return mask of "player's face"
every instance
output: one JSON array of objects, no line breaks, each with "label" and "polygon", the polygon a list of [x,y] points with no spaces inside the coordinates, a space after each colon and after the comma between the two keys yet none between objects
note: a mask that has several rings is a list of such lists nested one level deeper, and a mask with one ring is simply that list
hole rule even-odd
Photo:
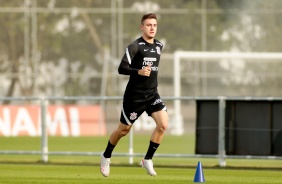
[{"label": "player's face", "polygon": [[157,20],[152,18],[153,19],[148,19],[144,20],[143,24],[140,25],[140,28],[143,32],[143,36],[144,36],[149,39],[150,39],[154,38],[157,31]]}]

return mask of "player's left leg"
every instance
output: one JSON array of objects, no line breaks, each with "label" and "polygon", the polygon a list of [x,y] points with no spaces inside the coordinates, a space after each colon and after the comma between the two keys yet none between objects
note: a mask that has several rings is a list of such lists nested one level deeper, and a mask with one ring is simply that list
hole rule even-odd
[{"label": "player's left leg", "polygon": [[151,136],[150,141],[149,147],[147,152],[144,158],[141,162],[141,166],[145,168],[148,171],[146,172],[152,176],[153,176],[157,175],[153,167],[152,157],[160,144],[168,125],[168,115],[166,110],[159,110],[161,111],[153,112],[151,115],[152,117],[155,121],[156,122],[156,126]]},{"label": "player's left leg", "polygon": [[151,115],[153,119],[154,119],[156,123],[156,127],[153,132],[151,136],[151,141],[155,143],[160,144],[166,130],[168,126],[168,114],[166,110],[162,110],[155,112]]}]

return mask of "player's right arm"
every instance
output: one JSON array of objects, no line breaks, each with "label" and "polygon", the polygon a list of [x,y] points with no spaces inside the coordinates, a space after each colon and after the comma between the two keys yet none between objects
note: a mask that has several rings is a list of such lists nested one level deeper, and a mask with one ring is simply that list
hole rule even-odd
[{"label": "player's right arm", "polygon": [[141,69],[132,68],[131,65],[131,63],[134,57],[138,51],[138,46],[136,42],[133,42],[132,44],[127,47],[124,55],[119,66],[118,70],[119,74],[129,75],[133,74],[137,74],[142,76],[146,76],[149,77],[151,72],[151,67],[150,65],[145,67]]},{"label": "player's right arm", "polygon": [[119,74],[129,75],[138,73],[138,69],[135,68],[131,68],[131,63],[134,57],[138,51],[138,46],[136,42],[134,42],[128,46],[125,51],[125,53],[122,59],[118,69]]},{"label": "player's right arm", "polygon": [[147,65],[147,66],[139,70],[138,69],[138,73],[139,75],[149,77],[151,72],[151,65]]}]

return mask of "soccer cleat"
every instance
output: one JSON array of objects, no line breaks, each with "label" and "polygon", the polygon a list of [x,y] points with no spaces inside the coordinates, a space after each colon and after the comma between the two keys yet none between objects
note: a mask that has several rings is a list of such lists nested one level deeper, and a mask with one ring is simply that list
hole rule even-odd
[{"label": "soccer cleat", "polygon": [[142,159],[140,163],[141,166],[145,168],[148,174],[152,176],[156,176],[157,174],[155,171],[153,167],[153,163],[151,159],[147,160],[146,159]]},{"label": "soccer cleat", "polygon": [[108,177],[110,173],[110,158],[105,158],[102,152],[101,155],[100,170],[101,174],[105,177]]}]

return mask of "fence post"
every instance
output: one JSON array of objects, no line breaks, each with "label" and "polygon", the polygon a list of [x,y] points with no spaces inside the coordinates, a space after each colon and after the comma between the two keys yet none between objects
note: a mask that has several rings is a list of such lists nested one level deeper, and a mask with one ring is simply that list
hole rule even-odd
[{"label": "fence post", "polygon": [[41,100],[41,158],[44,163],[48,162],[48,140],[47,131],[46,120],[47,106],[47,102],[46,98],[42,97]]},{"label": "fence post", "polygon": [[219,166],[221,167],[225,167],[226,165],[225,158],[226,154],[225,145],[225,110],[226,104],[225,97],[219,97],[219,118],[218,135],[218,148],[219,162]]},{"label": "fence post", "polygon": [[[133,127],[132,129],[129,133],[129,154],[132,155],[133,153]],[[133,162],[133,156],[129,156],[129,164],[131,164],[132,166]]]}]

